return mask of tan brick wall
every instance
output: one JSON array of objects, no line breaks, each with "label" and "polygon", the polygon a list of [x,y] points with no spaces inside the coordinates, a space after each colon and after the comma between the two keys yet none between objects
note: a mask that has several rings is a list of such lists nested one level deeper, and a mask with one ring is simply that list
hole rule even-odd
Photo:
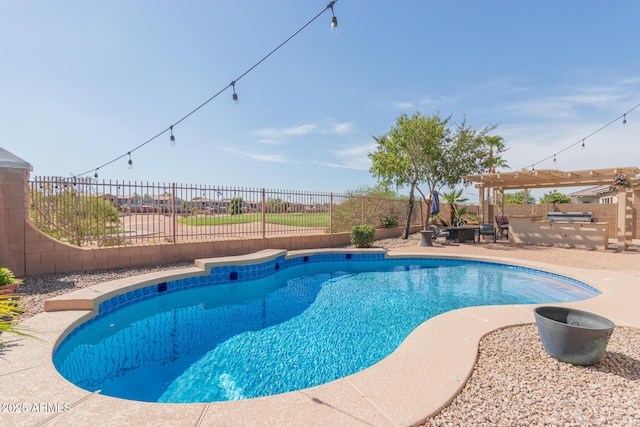
[{"label": "tan brick wall", "polygon": [[[266,249],[280,249],[293,250],[332,247],[348,244],[350,240],[350,233],[302,236],[298,235],[240,240],[223,240],[219,241],[120,247],[115,247],[92,249],[80,248],[55,240],[38,230],[30,221],[25,221],[25,237],[26,271],[23,275],[28,275],[135,267],[195,260],[194,259],[246,254]],[[376,238],[384,238],[401,236],[402,228],[376,230]],[[417,231],[421,227],[415,227],[412,232]]]},{"label": "tan brick wall", "polygon": [[18,276],[24,275],[25,269],[25,251],[24,226],[28,211],[28,170],[9,168],[0,168],[0,267],[6,267],[10,269]]},{"label": "tan brick wall", "polygon": [[[526,215],[529,216],[538,216],[542,220],[546,220],[546,216],[548,212],[592,212],[593,217],[597,218],[599,222],[605,222],[609,224],[608,231],[608,238],[617,239],[617,204],[559,204],[555,205],[551,204],[535,205],[511,205],[505,205],[505,215],[520,216]],[[637,199],[634,199],[632,210],[634,214],[634,239],[639,237],[635,236],[635,231],[640,225],[636,213],[640,207]]]}]

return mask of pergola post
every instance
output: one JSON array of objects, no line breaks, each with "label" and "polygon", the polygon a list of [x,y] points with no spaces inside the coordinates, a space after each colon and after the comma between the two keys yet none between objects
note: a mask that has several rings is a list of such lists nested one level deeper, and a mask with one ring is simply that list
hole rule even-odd
[{"label": "pergola post", "polygon": [[619,188],[618,197],[617,227],[617,241],[618,243],[616,251],[620,252],[626,250],[627,247],[631,245],[631,236],[627,234],[627,214],[631,215],[631,212],[627,212],[628,207],[630,208],[627,198],[627,192],[625,187],[621,185]]},{"label": "pergola post", "polygon": [[497,192],[497,197],[496,204],[498,207],[498,215],[504,215],[504,188],[500,187]]},{"label": "pergola post", "polygon": [[485,211],[485,190],[484,186],[479,186],[479,223],[484,223]]}]

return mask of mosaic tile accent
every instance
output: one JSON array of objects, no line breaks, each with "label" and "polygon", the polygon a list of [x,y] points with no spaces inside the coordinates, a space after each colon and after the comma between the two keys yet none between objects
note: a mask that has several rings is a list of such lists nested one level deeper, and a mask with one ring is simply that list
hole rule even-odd
[{"label": "mosaic tile accent", "polygon": [[[150,286],[116,296],[99,304],[98,311],[98,317],[104,316],[141,301],[157,297],[159,293],[168,294],[188,289],[225,284],[255,280],[274,274],[278,271],[305,263],[338,262],[348,261],[353,262],[383,262],[387,260],[384,253],[321,253],[321,254],[287,258],[283,255],[269,261],[247,265],[213,267],[209,275],[193,277],[164,282],[159,284]],[[563,280],[579,286],[597,294],[600,294],[596,289],[580,281],[556,274],[528,268],[483,261],[411,257],[405,258],[396,258],[392,260],[411,262],[411,261],[432,262],[434,266],[454,266],[466,264],[493,266],[547,276]]]}]

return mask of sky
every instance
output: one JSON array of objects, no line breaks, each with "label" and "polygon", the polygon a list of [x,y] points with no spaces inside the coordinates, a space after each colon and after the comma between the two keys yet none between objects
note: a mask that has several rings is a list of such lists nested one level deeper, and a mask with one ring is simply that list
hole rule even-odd
[{"label": "sky", "polygon": [[[387,133],[401,114],[451,115],[452,124],[465,120],[477,129],[495,125],[494,135],[503,136],[508,149],[503,155],[512,172],[523,168],[573,170],[640,165],[640,83],[640,33],[637,29],[640,7],[637,0],[525,1],[338,0],[332,8],[338,20],[337,32],[330,29],[331,11],[326,0],[136,1],[0,0],[0,77],[0,146],[33,165],[32,176],[100,175],[98,179],[294,190],[344,192],[377,184],[367,154],[376,150],[374,137]],[[322,14],[262,62],[258,62],[323,10]],[[234,81],[239,103],[233,103],[230,82]],[[468,186],[464,194],[477,200],[477,190]],[[172,124],[176,145],[171,147],[168,129]],[[127,167],[130,152],[133,168]]]}]

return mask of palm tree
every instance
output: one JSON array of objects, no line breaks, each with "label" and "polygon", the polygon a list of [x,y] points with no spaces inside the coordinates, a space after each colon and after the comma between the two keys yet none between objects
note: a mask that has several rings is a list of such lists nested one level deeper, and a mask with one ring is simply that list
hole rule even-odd
[{"label": "palm tree", "polygon": [[[488,148],[488,158],[486,162],[487,173],[496,173],[496,168],[510,168],[504,158],[502,158],[501,153],[507,151],[504,140],[501,136],[496,135],[490,136],[489,135],[484,137],[484,141]],[[493,187],[492,201],[495,205],[496,195],[496,188]]]},{"label": "palm tree", "polygon": [[495,173],[497,168],[510,168],[505,160],[499,155],[507,150],[504,140],[501,136],[496,135],[490,136],[489,135],[484,137],[484,141],[488,148],[488,158],[486,163],[487,173]]},{"label": "palm tree", "polygon": [[468,201],[468,198],[464,197],[462,189],[458,190],[455,189],[450,192],[441,193],[441,197],[450,207],[450,220],[449,225],[454,226],[460,224],[463,216],[472,214],[473,212],[464,207],[460,207],[459,205]]}]

